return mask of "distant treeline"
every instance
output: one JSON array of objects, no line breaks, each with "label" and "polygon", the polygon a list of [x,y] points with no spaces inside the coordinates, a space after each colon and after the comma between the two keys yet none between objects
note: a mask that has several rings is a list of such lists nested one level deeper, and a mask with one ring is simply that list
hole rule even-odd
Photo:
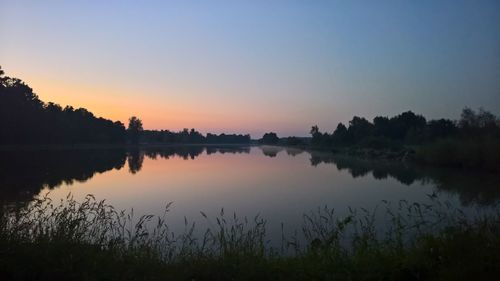
[{"label": "distant treeline", "polygon": [[427,120],[424,116],[408,111],[392,117],[376,116],[372,122],[363,117],[354,116],[347,126],[342,123],[338,124],[336,129],[332,133],[321,132],[317,125],[310,129],[311,138],[303,138],[295,137],[279,138],[275,132],[267,133],[259,140],[259,144],[308,148],[315,150],[324,150],[347,154],[363,158],[368,158],[394,160],[412,160],[422,163],[440,166],[481,169],[500,173],[500,119],[492,113],[481,108],[476,111],[466,107],[462,112],[459,120],[443,119]]},{"label": "distant treeline", "polygon": [[136,117],[130,117],[127,130],[122,122],[97,117],[87,110],[83,108],[76,109],[70,106],[63,107],[52,102],[46,103],[40,100],[29,86],[19,79],[5,76],[0,66],[0,144],[7,144],[11,145],[24,144],[119,144],[129,143],[133,144],[144,143],[166,143],[235,144],[250,143],[250,135],[223,134],[217,135],[209,133],[205,136],[193,129],[179,132],[143,130],[142,121]]},{"label": "distant treeline", "polygon": [[308,142],[309,138],[303,138],[292,136],[285,138],[279,138],[276,133],[272,132],[268,132],[270,133],[265,133],[262,138],[258,140],[259,145],[260,144],[267,145],[274,145],[295,146],[305,146]]},{"label": "distant treeline", "polygon": [[240,134],[213,134],[209,133],[205,136],[199,132],[194,129],[190,130],[186,128],[179,132],[172,132],[168,130],[162,130],[158,131],[154,130],[147,130],[143,131],[141,138],[141,142],[150,143],[176,143],[199,144],[246,144],[250,143],[251,139],[249,134],[244,135]]},{"label": "distant treeline", "polygon": [[312,145],[321,146],[348,146],[352,145],[375,146],[377,148],[389,142],[411,145],[418,145],[435,141],[439,139],[454,138],[500,137],[500,121],[495,115],[481,108],[477,112],[469,108],[465,108],[461,115],[461,119],[457,121],[446,119],[431,120],[427,121],[426,118],[409,111],[390,118],[379,116],[375,117],[372,122],[362,117],[354,116],[347,126],[340,122],[335,131],[330,134],[326,132],[322,133],[317,126],[313,126],[310,132],[312,136]]},{"label": "distant treeline", "polygon": [[359,154],[372,155],[382,155],[373,150],[403,151],[405,156],[410,153],[415,155],[411,157],[418,162],[442,166],[466,168],[477,168],[500,172],[500,121],[494,114],[481,108],[477,111],[465,107],[459,120],[442,119],[436,120],[428,120],[424,117],[409,111],[393,117],[375,117],[372,122],[362,117],[355,116],[349,123],[348,127],[340,122],[333,133],[320,132],[318,126],[313,126],[311,130],[312,139],[310,144],[314,147],[318,147],[338,149],[346,148]]}]

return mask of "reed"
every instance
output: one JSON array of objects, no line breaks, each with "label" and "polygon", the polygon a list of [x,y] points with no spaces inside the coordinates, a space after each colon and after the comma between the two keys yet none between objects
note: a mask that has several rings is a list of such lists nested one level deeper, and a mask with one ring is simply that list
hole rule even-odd
[{"label": "reed", "polygon": [[235,214],[226,214],[223,208],[216,218],[211,218],[201,211],[200,215],[212,225],[199,234],[195,224],[185,219],[185,230],[175,234],[167,224],[171,203],[167,204],[162,216],[144,215],[136,217],[133,210],[127,212],[118,210],[104,201],[97,200],[90,194],[83,201],[78,202],[70,196],[57,203],[46,197],[37,199],[26,207],[14,209],[3,208],[0,215],[0,279],[13,280],[246,280],[487,280],[500,276],[500,210],[496,207],[486,213],[472,217],[444,202],[438,202],[432,194],[428,203],[382,202],[376,210],[351,209],[345,217],[337,216],[335,210],[326,206],[304,214],[302,227],[291,235],[283,233],[279,247],[271,247],[266,235],[267,221],[258,216],[251,218],[240,218]]}]

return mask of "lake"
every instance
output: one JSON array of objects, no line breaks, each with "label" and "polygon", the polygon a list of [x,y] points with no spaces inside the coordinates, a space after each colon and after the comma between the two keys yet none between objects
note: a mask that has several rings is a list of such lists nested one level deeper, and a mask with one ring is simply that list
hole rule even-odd
[{"label": "lake", "polygon": [[303,221],[303,214],[325,205],[335,209],[339,215],[346,215],[349,207],[373,209],[384,200],[395,202],[406,200],[410,202],[428,202],[430,194],[468,212],[488,208],[500,200],[500,177],[489,174],[466,172],[462,170],[437,169],[396,162],[365,160],[319,152],[310,152],[297,149],[268,146],[164,146],[132,149],[119,148],[109,149],[39,149],[3,150],[0,165],[0,198],[4,204],[23,206],[38,196],[47,196],[56,201],[66,198],[70,194],[77,200],[82,200],[88,194],[93,194],[98,200],[103,199],[119,209],[133,209],[135,214],[161,214],[167,203],[172,202],[168,223],[173,229],[183,230],[185,217],[189,221],[204,225],[213,223],[203,219],[200,210],[212,217],[220,213],[222,207],[227,215],[235,213],[240,217],[253,217],[258,214],[269,222],[271,238],[279,235],[282,222],[287,232],[300,228]]}]

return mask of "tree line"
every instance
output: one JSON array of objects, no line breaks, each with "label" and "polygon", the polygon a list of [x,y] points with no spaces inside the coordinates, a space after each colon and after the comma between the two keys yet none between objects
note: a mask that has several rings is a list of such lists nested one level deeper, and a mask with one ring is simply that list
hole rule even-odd
[{"label": "tree line", "polygon": [[111,144],[119,144],[128,143],[132,144],[145,143],[180,143],[223,144],[250,143],[250,135],[232,134],[209,134],[205,136],[193,129],[185,129],[180,132],[171,132],[167,130],[144,130],[142,121],[134,116],[129,119],[128,129],[121,121],[114,121],[95,116],[85,108],[74,108],[70,106],[63,107],[53,102],[46,103],[40,100],[30,87],[20,79],[6,76],[0,66],[0,144]]},{"label": "tree line", "polygon": [[141,138],[141,142],[150,143],[168,143],[199,144],[246,144],[250,143],[251,139],[250,134],[217,134],[207,133],[205,136],[199,132],[194,129],[188,129],[186,128],[181,131],[177,132],[173,132],[168,130],[146,130],[142,132]]},{"label": "tree line", "polygon": [[317,126],[313,126],[310,131],[312,137],[311,144],[315,146],[350,146],[354,145],[365,146],[375,146],[372,148],[383,148],[384,145],[398,144],[411,145],[420,145],[430,143],[439,139],[456,138],[464,139],[469,138],[489,137],[500,138],[500,120],[492,113],[481,108],[478,111],[465,107],[462,112],[461,117],[458,121],[447,119],[427,120],[424,116],[408,111],[392,117],[376,116],[371,123],[363,117],[354,116],[347,126],[342,123],[339,123],[333,133],[321,132]]},{"label": "tree line", "polygon": [[346,126],[340,122],[333,133],[321,132],[316,125],[311,128],[311,146],[319,148],[329,148],[334,150],[347,151],[348,154],[371,158],[381,158],[405,160],[409,158],[419,163],[441,166],[471,169],[480,169],[492,172],[500,172],[500,119],[492,113],[481,108],[477,111],[466,107],[462,112],[459,120],[442,119],[434,120],[428,120],[424,117],[409,111],[390,118],[378,116],[371,122],[364,118],[356,116]]},{"label": "tree line", "polygon": [[29,86],[19,79],[5,76],[0,67],[0,144],[41,144],[86,143],[119,143],[125,141],[126,133],[124,124],[118,121],[114,122],[110,120],[96,117],[90,112],[83,108],[76,109],[70,106],[63,107],[52,102],[46,103],[42,102]]},{"label": "tree line", "polygon": [[500,172],[500,119],[492,113],[482,108],[476,110],[466,107],[462,112],[459,120],[443,119],[427,120],[424,116],[408,111],[392,117],[376,116],[372,122],[363,117],[354,116],[347,126],[340,122],[332,133],[321,132],[318,126],[312,126],[310,133],[312,137],[308,139],[295,137],[280,138],[273,132],[266,133],[259,141],[260,144],[271,145],[280,145],[332,151],[362,158],[368,158],[403,161],[412,160],[419,163],[440,166],[477,169],[493,172]]}]

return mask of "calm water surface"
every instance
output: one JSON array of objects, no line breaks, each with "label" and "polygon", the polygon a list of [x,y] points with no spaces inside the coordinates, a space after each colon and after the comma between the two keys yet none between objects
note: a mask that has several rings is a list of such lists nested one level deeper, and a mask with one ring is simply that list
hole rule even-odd
[{"label": "calm water surface", "polygon": [[0,182],[0,200],[10,204],[24,204],[36,197],[46,195],[55,200],[64,199],[70,192],[78,201],[91,193],[98,199],[105,199],[119,209],[134,209],[134,214],[161,214],[167,202],[173,202],[169,224],[175,228],[182,228],[185,216],[191,221],[203,221],[200,210],[213,217],[223,208],[228,213],[252,217],[259,213],[271,225],[285,224],[288,229],[300,228],[304,213],[324,205],[335,208],[339,215],[346,214],[348,207],[372,209],[384,200],[396,202],[403,199],[413,202],[427,202],[429,194],[437,194],[440,200],[449,201],[452,205],[469,209],[485,208],[500,201],[500,178],[491,175],[453,170],[423,168],[397,163],[362,160],[336,156],[331,154],[273,147],[217,147],[183,146],[131,150],[119,149],[77,149],[2,151]]}]

